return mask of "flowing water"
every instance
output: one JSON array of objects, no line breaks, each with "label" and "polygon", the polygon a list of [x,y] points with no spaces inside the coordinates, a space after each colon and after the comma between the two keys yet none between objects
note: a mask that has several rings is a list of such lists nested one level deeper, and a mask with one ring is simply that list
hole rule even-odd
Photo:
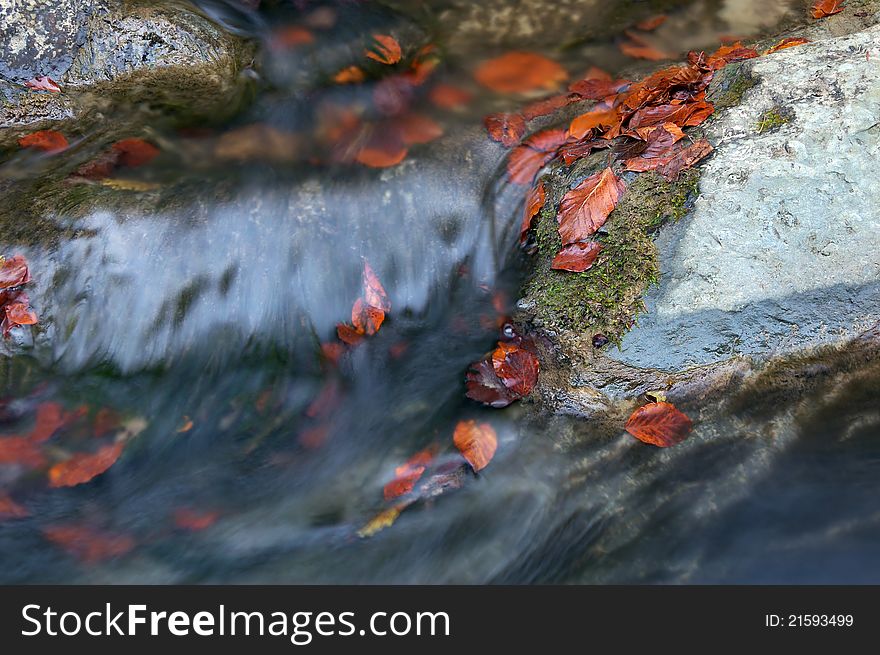
[{"label": "flowing water", "polygon": [[[523,103],[478,89],[469,78],[474,62],[515,48],[545,51],[576,75],[595,64],[614,72],[633,65],[613,45],[619,30],[662,9],[671,13],[655,44],[675,50],[715,47],[721,35],[754,36],[790,20],[803,3],[742,1],[581,3],[565,2],[415,3],[268,3],[257,13],[235,2],[203,1],[199,9],[225,29],[261,43],[259,61],[240,75],[249,99],[231,120],[183,120],[134,103],[124,121],[137,121],[162,153],[148,165],[126,172],[127,190],[87,183],[69,186],[50,207],[39,205],[68,232],[43,244],[4,244],[5,253],[26,255],[34,278],[30,294],[42,322],[33,332],[15,331],[2,366],[0,424],[4,437],[28,433],[41,406],[54,402],[78,414],[44,445],[42,466],[0,462],[0,487],[27,515],[0,521],[3,582],[631,582],[858,581],[870,577],[879,525],[872,497],[880,461],[869,373],[852,384],[834,378],[811,390],[819,406],[840,395],[853,403],[803,417],[804,398],[758,413],[703,410],[694,437],[678,447],[662,452],[574,417],[536,418],[522,405],[495,411],[465,399],[463,374],[497,342],[522,280],[523,264],[515,244],[524,189],[504,183],[504,149],[486,140],[481,116]],[[370,64],[365,84],[327,84],[327,78],[359,58],[367,34],[397,34],[409,53],[434,43],[437,67],[423,87],[389,95],[405,109],[375,109],[386,75]],[[442,138],[413,146],[398,166],[377,169],[346,161],[345,140],[327,136],[345,130],[353,113],[379,133],[415,111],[442,126]],[[408,506],[395,524],[367,539],[357,534],[386,504],[382,489],[407,458],[425,447],[438,450],[434,466],[456,487]],[[380,331],[333,363],[322,352],[360,294],[364,259],[370,263],[390,295],[392,309]],[[52,158],[24,151],[8,153],[0,174],[30,193],[75,158],[85,160],[108,147],[108,133],[95,129]],[[122,438],[124,454],[105,474],[79,487],[47,488],[46,466]],[[499,451],[486,471],[470,474],[451,442],[454,426],[466,418],[490,422],[499,435]],[[440,83],[466,89],[471,100],[456,109],[438,108],[429,91]],[[306,27],[315,40],[300,44],[296,29]]]}]

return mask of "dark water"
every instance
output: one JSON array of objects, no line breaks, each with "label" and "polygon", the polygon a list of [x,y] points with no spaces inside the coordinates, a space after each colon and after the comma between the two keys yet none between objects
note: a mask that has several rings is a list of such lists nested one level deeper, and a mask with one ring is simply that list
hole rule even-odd
[{"label": "dark water", "polygon": [[[480,28],[480,8],[467,3],[398,3],[393,10],[366,3],[268,3],[259,13],[217,0],[199,6],[224,28],[260,42],[258,62],[241,77],[252,98],[232,120],[201,123],[131,107],[143,135],[161,147],[160,157],[124,177],[150,187],[122,191],[90,184],[60,195],[52,213],[85,236],[42,246],[3,248],[28,256],[34,278],[31,295],[42,321],[33,334],[17,333],[2,366],[0,428],[5,436],[26,434],[46,402],[83,410],[44,445],[41,466],[0,463],[0,495],[12,497],[28,516],[0,521],[3,582],[679,582],[876,581],[878,517],[873,499],[880,461],[870,370],[854,384],[835,377],[761,413],[709,402],[690,408],[698,425],[691,439],[663,452],[576,418],[533,419],[522,407],[488,410],[464,398],[463,372],[495,345],[523,276],[522,260],[514,247],[524,189],[503,183],[504,149],[485,140],[481,116],[534,99],[490,94],[470,81],[474,62],[516,47],[542,51],[562,62],[573,77],[594,64],[615,72],[634,63],[618,54],[614,30],[668,8],[671,18],[656,37],[658,47],[715,48],[721,34],[756,35],[792,18],[788,2],[621,3],[613,10],[584,11],[560,33],[541,20],[554,4],[497,1],[497,17],[513,7],[522,18]],[[395,32],[410,54],[435,43],[437,66],[426,83],[405,97],[400,111],[376,110],[375,91],[389,75],[367,64],[369,79],[360,85],[328,84],[328,77],[361,57],[365,34]],[[345,126],[351,111],[375,132],[414,113],[430,117],[445,133],[434,142],[412,145],[402,164],[379,170],[352,163],[327,133]],[[425,447],[439,451],[432,471],[452,474],[456,488],[408,507],[394,525],[368,539],[357,533],[384,508],[383,487],[407,458]],[[332,365],[321,353],[359,294],[364,257],[387,288],[393,307],[380,331]],[[1,171],[25,185],[48,178],[107,147],[108,133],[97,130],[54,159],[12,152]],[[51,489],[46,483],[49,464],[124,439],[124,455],[104,474],[86,485]],[[458,420],[491,422],[500,439],[496,458],[479,476],[468,472],[451,441]],[[461,109],[439,109],[429,96],[438,83],[465,88],[473,99]],[[307,27],[315,41],[291,45],[291,27]],[[846,400],[825,415],[805,408],[825,407],[837,394]],[[58,539],[59,525],[74,536]]]}]

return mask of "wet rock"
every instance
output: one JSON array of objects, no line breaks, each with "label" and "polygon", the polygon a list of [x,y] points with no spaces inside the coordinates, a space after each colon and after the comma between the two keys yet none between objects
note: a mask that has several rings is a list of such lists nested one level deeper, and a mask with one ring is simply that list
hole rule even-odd
[{"label": "wet rock", "polygon": [[[242,85],[240,73],[252,54],[245,42],[223,31],[193,9],[181,3],[144,3],[115,0],[63,0],[56,3],[16,2],[5,0],[0,8],[4,26],[4,38],[0,43],[0,128],[6,128],[0,146],[9,144],[23,129],[37,129],[71,119],[82,129],[87,122],[100,122],[100,113],[110,111],[115,103],[136,104],[142,102],[175,109],[190,116],[210,116],[225,108],[235,109]],[[28,80],[45,74],[62,86],[62,93],[32,92],[24,85]]]}]

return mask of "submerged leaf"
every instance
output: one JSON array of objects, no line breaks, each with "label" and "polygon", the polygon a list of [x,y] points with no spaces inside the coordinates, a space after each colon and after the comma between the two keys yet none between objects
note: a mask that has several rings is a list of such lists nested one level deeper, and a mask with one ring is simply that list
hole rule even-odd
[{"label": "submerged leaf", "polygon": [[488,423],[478,423],[474,420],[465,420],[459,422],[456,426],[453,437],[453,442],[462,455],[470,464],[475,472],[483,469],[490,463],[497,449],[497,435],[493,427]]},{"label": "submerged leaf", "polygon": [[502,93],[517,93],[543,89],[554,89],[568,77],[564,68],[556,62],[537,53],[520,51],[513,51],[481,63],[474,72],[474,77],[478,83],[491,90]]},{"label": "submerged leaf", "polygon": [[107,471],[118,459],[122,453],[125,443],[119,441],[113,444],[103,447],[94,453],[78,454],[65,461],[54,465],[49,471],[49,484],[52,488],[74,486],[88,482]]},{"label": "submerged leaf", "polygon": [[521,398],[529,394],[537,383],[539,372],[539,361],[533,353],[513,343],[507,343],[501,342],[492,354],[492,363],[495,373],[502,382],[517,398]]},{"label": "submerged leaf", "polygon": [[392,65],[400,61],[402,54],[401,48],[399,43],[393,36],[381,34],[374,34],[372,37],[374,42],[369,49],[364,52],[367,57],[384,64]]},{"label": "submerged leaf", "polygon": [[688,416],[677,409],[673,404],[666,402],[657,402],[646,405],[635,410],[628,420],[625,426],[626,431],[641,441],[660,447],[669,447],[681,442],[686,438],[692,429],[692,423]]},{"label": "submerged leaf", "polygon": [[845,9],[844,0],[817,0],[812,7],[811,12],[811,16],[815,19],[819,19],[833,15],[841,12]]},{"label": "submerged leaf", "polygon": [[374,517],[356,533],[359,538],[368,538],[389,527],[396,521],[405,505],[401,506],[396,506],[385,509]]},{"label": "submerged leaf", "polygon": [[17,143],[23,148],[32,148],[53,154],[63,151],[69,147],[69,143],[63,134],[57,131],[48,129],[38,131],[19,138]]},{"label": "submerged leaf", "polygon": [[491,361],[484,359],[472,365],[466,375],[466,396],[471,399],[496,408],[502,408],[509,405],[518,398],[504,383],[498,376]]},{"label": "submerged leaf", "polygon": [[520,232],[520,242],[524,242],[529,231],[534,218],[543,206],[545,201],[545,189],[543,183],[539,182],[531,189],[526,197]]},{"label": "submerged leaf", "polygon": [[125,555],[135,547],[135,542],[132,537],[125,535],[115,535],[96,531],[86,527],[68,524],[43,527],[43,533],[47,539],[78,559],[86,563],[93,563]]},{"label": "submerged leaf", "polygon": [[522,115],[513,113],[497,113],[489,115],[484,118],[484,124],[491,139],[499,142],[506,147],[517,145],[525,133],[526,127],[525,121]]}]

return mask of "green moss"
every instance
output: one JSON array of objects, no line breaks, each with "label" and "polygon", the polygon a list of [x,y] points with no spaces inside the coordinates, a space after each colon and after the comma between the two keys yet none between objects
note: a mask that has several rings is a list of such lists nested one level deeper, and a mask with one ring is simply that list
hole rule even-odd
[{"label": "green moss", "polygon": [[729,108],[740,105],[746,92],[758,84],[758,80],[751,72],[751,60],[742,62],[731,64],[718,71],[706,99],[714,104],[716,110]]},{"label": "green moss", "polygon": [[792,114],[781,107],[773,107],[765,112],[760,116],[756,126],[757,132],[760,134],[774,130],[788,123],[792,120]]},{"label": "green moss", "polygon": [[572,183],[584,177],[583,173],[546,180],[545,184],[551,190],[536,222],[535,233],[538,249],[535,271],[525,288],[526,306],[531,308],[529,319],[538,327],[552,332],[570,330],[582,333],[601,332],[617,343],[644,309],[642,297],[648,286],[659,280],[658,258],[652,235],[666,221],[679,219],[687,213],[689,200],[696,191],[698,172],[687,171],[676,183],[669,183],[653,173],[639,175],[631,182],[617,207],[609,217],[600,235],[603,251],[591,269],[580,274],[550,269],[551,260],[562,245],[557,229],[556,205]]}]

